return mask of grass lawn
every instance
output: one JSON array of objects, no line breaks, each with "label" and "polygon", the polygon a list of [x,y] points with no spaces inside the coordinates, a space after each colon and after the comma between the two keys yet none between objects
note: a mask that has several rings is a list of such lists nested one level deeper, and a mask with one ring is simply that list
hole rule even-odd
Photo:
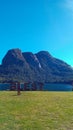
[{"label": "grass lawn", "polygon": [[50,92],[44,91],[46,92],[35,91],[31,92],[21,92],[21,95],[19,96],[17,96],[17,92],[10,91],[0,91],[0,130],[73,130],[73,92]]}]

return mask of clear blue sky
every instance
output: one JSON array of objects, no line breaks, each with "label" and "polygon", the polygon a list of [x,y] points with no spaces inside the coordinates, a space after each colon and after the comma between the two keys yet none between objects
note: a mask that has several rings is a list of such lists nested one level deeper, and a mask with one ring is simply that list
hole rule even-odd
[{"label": "clear blue sky", "polygon": [[69,64],[73,66],[73,0],[0,0],[0,62],[8,50],[14,48],[19,48],[23,51],[25,52],[27,51],[31,51],[34,53],[38,52],[39,51],[44,50],[48,51],[55,57],[63,60]]}]

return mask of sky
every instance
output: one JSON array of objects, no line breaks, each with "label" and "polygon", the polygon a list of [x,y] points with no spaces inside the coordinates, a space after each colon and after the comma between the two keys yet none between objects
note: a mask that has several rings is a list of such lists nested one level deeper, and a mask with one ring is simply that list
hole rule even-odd
[{"label": "sky", "polygon": [[64,61],[70,65],[73,66],[73,0],[0,0],[0,64],[2,60],[2,59],[5,55],[9,49],[18,48],[20,48],[22,51],[23,52],[29,51],[30,52],[36,53],[42,50],[48,51],[51,55]]}]

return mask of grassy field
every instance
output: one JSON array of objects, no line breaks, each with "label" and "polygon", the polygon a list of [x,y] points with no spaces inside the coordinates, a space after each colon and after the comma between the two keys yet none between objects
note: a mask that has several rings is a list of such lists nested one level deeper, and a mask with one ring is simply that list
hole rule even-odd
[{"label": "grassy field", "polygon": [[1,92],[0,90],[0,130],[73,130],[73,92],[38,92],[40,91],[34,92],[21,92],[21,95],[19,96],[18,97],[16,92]]}]

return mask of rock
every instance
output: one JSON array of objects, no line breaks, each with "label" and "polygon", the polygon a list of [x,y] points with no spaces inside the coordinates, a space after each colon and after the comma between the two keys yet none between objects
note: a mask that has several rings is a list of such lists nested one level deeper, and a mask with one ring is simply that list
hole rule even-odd
[{"label": "rock", "polygon": [[24,52],[22,53],[20,49],[12,49],[10,50],[9,50],[5,56],[2,61],[2,65],[0,65],[0,82],[9,81],[13,81],[30,82],[52,82],[50,83],[57,82],[71,82],[69,81],[73,80],[73,68],[69,65],[63,61],[53,57],[49,52],[45,51],[41,51],[36,54],[34,54],[31,52]]}]

